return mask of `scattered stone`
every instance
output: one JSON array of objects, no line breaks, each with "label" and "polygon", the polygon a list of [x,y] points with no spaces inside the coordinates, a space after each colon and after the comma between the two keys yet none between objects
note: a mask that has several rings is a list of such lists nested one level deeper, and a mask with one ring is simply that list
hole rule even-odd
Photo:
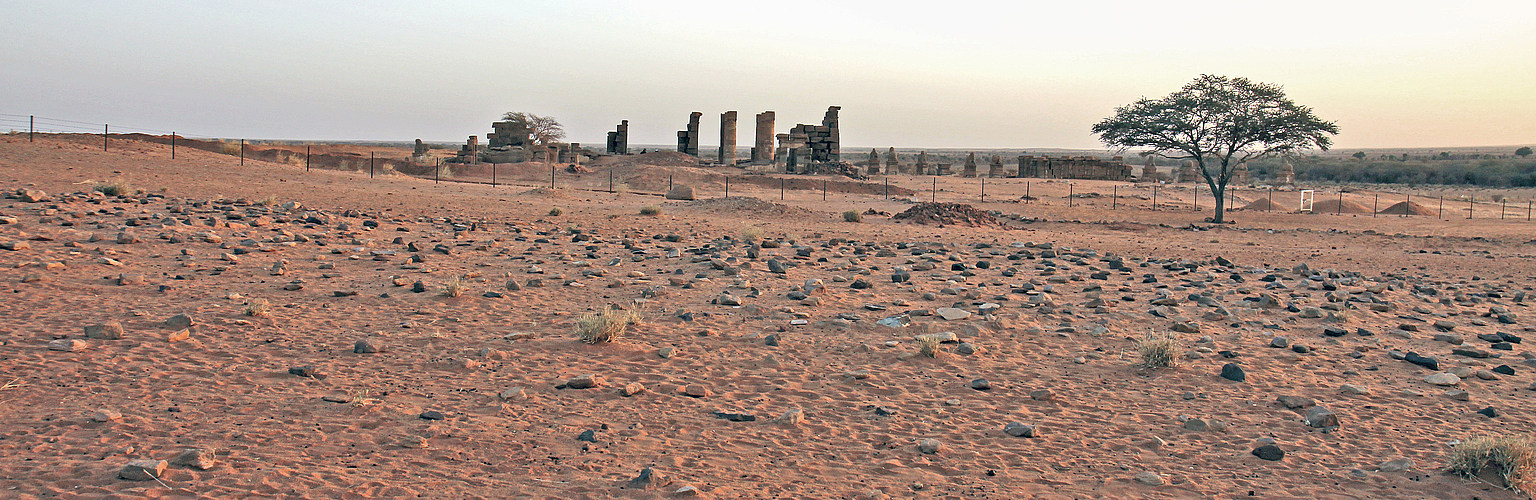
[{"label": "scattered stone", "polygon": [[189,316],[185,314],[179,314],[167,319],[164,323],[164,327],[168,329],[176,330],[189,328],[196,325],[196,322]]},{"label": "scattered stone", "polygon": [[56,339],[48,342],[48,349],[53,351],[70,352],[75,352],[82,351],[88,347],[87,343],[81,340],[75,339]]},{"label": "scattered stone", "polygon": [[1246,379],[1246,373],[1237,363],[1228,363],[1222,367],[1220,374],[1221,377],[1225,379],[1237,382],[1244,382]]},{"label": "scattered stone", "polygon": [[1326,431],[1337,429],[1340,425],[1340,421],[1337,414],[1326,408],[1321,406],[1315,406],[1308,410],[1305,417],[1305,423],[1310,427],[1322,429]]},{"label": "scattered stone", "polygon": [[992,387],[989,381],[985,379],[975,379],[970,383],[970,387],[975,390],[982,391],[990,390]]},{"label": "scattered stone", "polygon": [[1251,453],[1255,456],[1267,461],[1279,461],[1283,459],[1285,454],[1284,450],[1273,444],[1269,444],[1254,449]]},{"label": "scattered stone", "polygon": [[173,465],[186,466],[202,470],[207,470],[213,468],[216,464],[216,454],[214,449],[208,448],[185,448],[175,457],[169,462]]},{"label": "scattered stone", "polygon": [[1015,421],[1007,423],[1003,430],[1006,434],[1016,437],[1023,437],[1030,438],[1037,437],[1037,427],[1034,425],[1030,425]]},{"label": "scattered stone", "polygon": [[942,450],[942,445],[939,440],[931,438],[926,438],[919,441],[917,445],[920,452],[927,454],[935,454]]},{"label": "scattered stone", "polygon": [[690,384],[684,388],[683,393],[688,396],[696,398],[703,398],[712,395],[711,391],[707,388],[701,385],[695,384]]},{"label": "scattered stone", "polygon": [[620,391],[620,395],[627,397],[633,396],[645,392],[646,388],[644,385],[638,382],[633,382],[625,385]]},{"label": "scattered stone", "polygon": [[1275,348],[1284,348],[1289,346],[1289,338],[1282,336],[1278,336],[1271,339],[1269,346]]},{"label": "scattered stone", "polygon": [[735,422],[741,422],[756,421],[757,419],[755,415],[742,413],[720,412],[718,411],[713,414],[717,418]]},{"label": "scattered stone", "polygon": [[125,332],[120,322],[110,321],[102,324],[89,325],[84,328],[86,338],[109,340],[121,340]]},{"label": "scattered stone", "polygon": [[1485,416],[1489,418],[1495,418],[1499,415],[1498,411],[1494,408],[1490,406],[1483,409],[1477,411],[1477,413]]},{"label": "scattered stone", "polygon": [[445,414],[439,411],[433,410],[427,410],[422,412],[418,416],[419,418],[425,420],[443,420],[447,417]]},{"label": "scattered stone", "polygon": [[1377,467],[1380,472],[1403,472],[1412,469],[1414,465],[1413,460],[1408,458],[1396,458],[1383,463]]},{"label": "scattered stone", "polygon": [[1162,476],[1152,471],[1145,471],[1135,475],[1134,478],[1137,481],[1150,486],[1159,486],[1164,484],[1165,482]]},{"label": "scattered stone", "polygon": [[1029,394],[1032,399],[1042,401],[1050,401],[1055,399],[1056,395],[1051,389],[1040,389],[1029,392]]},{"label": "scattered stone", "polygon": [[157,479],[161,476],[168,465],[167,461],[163,460],[142,459],[130,461],[118,472],[118,477],[122,479],[136,481],[149,481]]},{"label": "scattered stone", "polygon": [[1439,364],[1437,358],[1422,356],[1414,352],[1408,352],[1402,359],[1406,361],[1432,370],[1439,370]]},{"label": "scattered stone", "polygon": [[1294,409],[1310,407],[1316,404],[1314,400],[1308,398],[1296,396],[1282,395],[1277,398],[1277,401],[1289,409]]},{"label": "scattered stone", "polygon": [[1424,377],[1424,381],[1433,385],[1442,386],[1453,386],[1459,384],[1460,379],[1457,375],[1450,373],[1442,372],[1429,375]]},{"label": "scattered stone", "polygon": [[357,341],[354,346],[353,352],[359,354],[365,354],[378,353],[383,350],[378,342],[371,339],[362,339]]},{"label": "scattered stone", "polygon": [[121,413],[113,410],[106,409],[96,410],[89,418],[92,422],[103,423],[116,421],[120,421],[123,417]]},{"label": "scattered stone", "polygon": [[586,374],[569,379],[564,386],[571,389],[587,389],[606,385],[606,381],[601,377],[594,374]]},{"label": "scattered stone", "polygon": [[321,380],[325,379],[328,375],[319,367],[311,365],[292,367],[288,369],[288,373],[293,375]]},{"label": "scattered stone", "polygon": [[774,420],[778,423],[788,425],[797,425],[804,422],[804,412],[799,409],[790,409]]},{"label": "scattered stone", "polygon": [[969,318],[972,314],[970,312],[957,308],[948,307],[944,308],[939,308],[933,311],[945,320],[954,321],[961,320]]},{"label": "scattered stone", "polygon": [[627,487],[633,489],[649,489],[664,486],[671,483],[670,481],[658,474],[651,468],[648,467],[641,470],[638,476],[627,481]]},{"label": "scattered stone", "polygon": [[1351,384],[1345,384],[1340,387],[1341,392],[1352,395],[1367,395],[1372,394],[1368,388]]}]

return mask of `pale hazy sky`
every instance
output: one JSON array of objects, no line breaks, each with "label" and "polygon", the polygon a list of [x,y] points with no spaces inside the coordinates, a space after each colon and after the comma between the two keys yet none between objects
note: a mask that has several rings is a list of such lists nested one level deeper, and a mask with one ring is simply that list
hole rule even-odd
[{"label": "pale hazy sky", "polygon": [[717,144],[719,113],[739,111],[738,145],[750,145],[755,113],[776,110],[779,133],[796,123],[818,123],[827,105],[840,105],[844,147],[1097,147],[1089,126],[1140,96],[1163,96],[1204,72],[1282,84],[1293,99],[1340,125],[1339,148],[1536,144],[1536,1],[1095,1],[1007,2],[668,1],[298,2],[0,1],[0,114],[44,116],[211,137],[461,141],[470,134],[484,135],[502,111],[519,110],[555,116],[566,125],[570,140],[599,146],[621,118],[631,121],[631,144],[673,144],[690,111],[703,111],[702,143]]}]

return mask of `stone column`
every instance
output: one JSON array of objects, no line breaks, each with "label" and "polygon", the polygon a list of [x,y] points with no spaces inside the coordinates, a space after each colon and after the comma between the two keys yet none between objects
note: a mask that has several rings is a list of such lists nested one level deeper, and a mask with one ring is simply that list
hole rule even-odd
[{"label": "stone column", "polygon": [[840,161],[840,134],[838,124],[840,106],[829,106],[824,118],[822,125],[830,129],[827,141],[829,145],[827,153],[827,161],[832,162]]},{"label": "stone column", "polygon": [[756,122],[755,139],[751,161],[755,164],[762,164],[773,163],[775,159],[774,135],[774,127],[775,113],[771,111],[766,111],[756,115]]},{"label": "stone column", "polygon": [[721,115],[719,158],[720,163],[727,166],[734,166],[737,160],[736,144],[737,134],[737,111],[727,111]]},{"label": "stone column", "polygon": [[885,160],[886,164],[885,174],[888,175],[900,172],[899,163],[894,147],[890,147],[887,152]]},{"label": "stone column", "polygon": [[961,175],[963,177],[972,178],[977,176],[977,165],[974,152],[970,152],[963,165],[963,169]]},{"label": "stone column", "polygon": [[678,141],[678,151],[687,154],[694,156],[698,156],[699,138],[699,121],[702,115],[702,112],[692,112],[686,129],[677,133]]}]

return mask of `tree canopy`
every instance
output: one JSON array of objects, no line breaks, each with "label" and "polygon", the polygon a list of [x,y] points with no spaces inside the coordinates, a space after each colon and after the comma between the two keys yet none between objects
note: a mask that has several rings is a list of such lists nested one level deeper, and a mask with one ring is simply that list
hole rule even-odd
[{"label": "tree canopy", "polygon": [[1532,148],[1527,146],[1528,147],[1521,147],[1516,150],[1515,155],[1523,157],[1529,156],[1533,154]]},{"label": "tree canopy", "polygon": [[1107,145],[1120,148],[1141,147],[1168,158],[1194,160],[1217,200],[1214,222],[1223,222],[1224,193],[1235,166],[1251,160],[1314,148],[1326,150],[1332,146],[1332,136],[1338,133],[1337,124],[1319,119],[1308,107],[1293,103],[1278,85],[1213,75],[1201,75],[1177,91],[1160,99],[1142,98],[1128,105],[1115,108],[1115,114],[1094,125],[1091,130]]},{"label": "tree canopy", "polygon": [[508,112],[503,115],[503,120],[518,121],[527,125],[530,131],[529,140],[538,145],[551,145],[557,143],[566,136],[562,126],[555,118],[523,112]]}]

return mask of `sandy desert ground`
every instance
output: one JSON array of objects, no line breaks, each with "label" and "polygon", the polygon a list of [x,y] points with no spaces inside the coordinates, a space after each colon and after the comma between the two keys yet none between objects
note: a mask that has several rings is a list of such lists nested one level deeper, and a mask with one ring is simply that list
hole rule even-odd
[{"label": "sandy desert ground", "polygon": [[[1522,498],[1520,494],[1443,472],[1452,442],[1483,434],[1530,433],[1536,418],[1532,312],[1536,222],[1498,217],[1498,205],[1484,202],[1446,217],[1234,211],[1235,225],[1204,225],[1188,189],[1158,187],[1160,210],[1151,210],[1152,186],[1088,181],[990,180],[981,204],[977,179],[892,178],[914,198],[966,203],[1001,214],[999,226],[915,224],[888,218],[915,205],[873,190],[880,180],[821,193],[818,177],[785,192],[742,171],[599,161],[542,189],[544,165],[505,166],[496,186],[354,172],[314,171],[185,149],[173,161],[163,145],[122,142],[105,152],[89,139],[0,135],[0,385],[0,496],[11,498],[676,498]],[[588,346],[572,332],[579,318],[611,305],[643,316],[616,342]],[[1177,367],[1141,368],[1136,342],[1151,333],[1175,338]],[[697,202],[653,197],[669,181],[696,185]],[[1356,191],[1346,201],[1385,208],[1400,195]],[[119,181],[145,193],[106,197],[92,187]],[[132,480],[131,462],[148,465],[158,480]],[[919,354],[924,335],[940,342],[935,358]],[[1244,206],[1269,194],[1256,188],[1236,194]],[[1400,358],[1434,357],[1435,370]],[[724,172],[739,176],[723,200]],[[605,193],[610,170],[623,188]],[[875,213],[844,223],[847,210]]]}]

